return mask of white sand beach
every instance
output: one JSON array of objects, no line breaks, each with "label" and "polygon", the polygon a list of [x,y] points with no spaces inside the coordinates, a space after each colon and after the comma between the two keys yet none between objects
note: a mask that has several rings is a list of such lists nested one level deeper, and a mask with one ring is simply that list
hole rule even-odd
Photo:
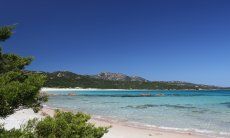
[{"label": "white sand beach", "polygon": [[[208,138],[205,136],[201,136],[196,134],[188,133],[173,132],[173,131],[168,132],[160,129],[151,129],[143,128],[132,126],[128,126],[120,122],[114,122],[109,120],[105,120],[92,117],[93,118],[89,121],[97,126],[112,126],[109,130],[109,132],[102,137],[105,138]],[[32,109],[26,109],[20,110],[11,115],[5,119],[0,119],[0,123],[4,123],[4,127],[9,130],[9,129],[16,128],[20,128],[21,125],[25,124],[28,120],[33,118],[37,118],[41,119],[48,115],[53,116],[55,112],[54,109],[48,107],[44,107],[39,113],[34,113]]]},{"label": "white sand beach", "polygon": [[117,123],[106,121],[95,119],[94,118],[90,120],[91,123],[95,123],[97,127],[98,126],[112,126],[108,133],[103,136],[103,138],[207,138],[207,137],[189,133],[170,132],[167,132],[162,130],[156,129],[151,129],[141,128],[133,126],[128,126],[124,124],[121,123]]},{"label": "white sand beach", "polygon": [[[74,88],[54,88],[44,87],[42,88],[41,88],[40,92],[46,92],[50,91],[48,92],[57,91],[128,91],[129,89],[105,89],[91,88],[82,88],[78,87]],[[130,90],[134,91],[135,90],[139,90],[137,89],[130,89]]]},{"label": "white sand beach", "polygon": [[20,126],[26,123],[31,119],[36,118],[41,119],[45,117],[45,116],[42,115],[41,112],[37,113],[33,113],[35,112],[31,109],[23,109],[18,111],[17,111],[13,114],[4,119],[0,118],[0,124],[4,124],[4,128],[8,130],[15,128],[18,129],[20,128]]}]

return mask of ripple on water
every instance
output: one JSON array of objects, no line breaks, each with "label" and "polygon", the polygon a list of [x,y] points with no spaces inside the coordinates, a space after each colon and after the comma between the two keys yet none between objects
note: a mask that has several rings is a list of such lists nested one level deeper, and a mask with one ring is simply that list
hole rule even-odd
[{"label": "ripple on water", "polygon": [[125,107],[120,107],[123,108],[130,108],[139,109],[143,109],[155,107],[166,107],[180,109],[194,109],[197,107],[190,106],[176,105],[164,104],[160,105],[150,104],[145,104],[143,105],[135,105],[137,106],[133,105],[129,105]]},{"label": "ripple on water", "polygon": [[229,109],[230,107],[230,102],[223,102],[225,103],[221,103],[219,104],[226,105]]}]

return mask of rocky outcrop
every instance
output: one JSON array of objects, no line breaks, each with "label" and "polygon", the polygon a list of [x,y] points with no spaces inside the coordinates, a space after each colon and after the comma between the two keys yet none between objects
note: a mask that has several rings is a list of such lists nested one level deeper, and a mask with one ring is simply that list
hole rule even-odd
[{"label": "rocky outcrop", "polygon": [[118,73],[104,72],[102,72],[96,75],[94,75],[95,78],[107,80],[122,81],[137,81],[146,82],[149,81],[141,77],[137,76],[129,76],[124,74]]},{"label": "rocky outcrop", "polygon": [[74,93],[68,93],[68,96],[76,96],[76,94]]}]

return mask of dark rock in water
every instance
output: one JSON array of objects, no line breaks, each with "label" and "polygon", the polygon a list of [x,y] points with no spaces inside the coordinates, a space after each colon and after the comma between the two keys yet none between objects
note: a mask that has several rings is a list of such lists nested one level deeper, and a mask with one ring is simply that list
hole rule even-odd
[{"label": "dark rock in water", "polygon": [[146,105],[140,105],[135,107],[135,108],[142,109],[152,107],[158,107],[158,105],[148,104],[144,104]]},{"label": "dark rock in water", "polygon": [[196,113],[202,114],[210,110],[206,109],[197,109],[199,110],[194,110],[191,112]]},{"label": "dark rock in water", "polygon": [[166,104],[164,105],[160,105],[162,106],[175,108],[180,109],[195,109],[197,107],[189,106],[175,105]]},{"label": "dark rock in water", "polygon": [[156,94],[156,96],[161,97],[162,96],[166,96],[164,94],[160,93],[158,94]]},{"label": "dark rock in water", "polygon": [[147,93],[145,94],[140,94],[140,96],[147,97],[152,95]]},{"label": "dark rock in water", "polygon": [[121,107],[124,108],[130,108],[141,109],[145,109],[151,107],[157,107],[160,105],[147,104],[143,105],[139,105],[133,106],[135,105],[129,105],[125,107]]},{"label": "dark rock in water", "polygon": [[74,93],[68,93],[68,96],[76,96],[76,94]]},{"label": "dark rock in water", "polygon": [[40,92],[40,96],[56,96],[58,94],[54,94],[46,92]]},{"label": "dark rock in water", "polygon": [[135,106],[131,105],[124,107],[121,108],[129,108],[142,109],[156,107],[167,107],[171,108],[184,109],[194,109],[197,107],[189,106],[175,105],[164,104],[160,105],[149,104],[146,104],[142,105],[137,105]]},{"label": "dark rock in water", "polygon": [[57,96],[57,94],[53,94],[52,93],[48,94],[48,96]]}]

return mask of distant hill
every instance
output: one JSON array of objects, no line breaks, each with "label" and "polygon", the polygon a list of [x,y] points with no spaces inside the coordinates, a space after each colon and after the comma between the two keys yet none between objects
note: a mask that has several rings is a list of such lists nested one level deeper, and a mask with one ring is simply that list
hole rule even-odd
[{"label": "distant hill", "polygon": [[47,81],[45,85],[45,87],[56,87],[65,88],[74,87],[91,88],[112,89],[153,89],[166,90],[164,89],[173,90],[179,90],[186,89],[190,90],[209,89],[222,89],[222,87],[213,86],[197,84],[179,81],[149,81],[143,78],[139,77],[132,77],[124,74],[116,73],[100,73],[96,75],[82,75],[67,71],[58,71],[54,72],[35,72],[37,73],[41,73],[47,75]]},{"label": "distant hill", "polygon": [[119,81],[138,81],[143,82],[147,82],[149,81],[141,77],[137,76],[130,76],[120,73],[103,72],[102,72],[96,75],[93,75],[94,78],[106,80]]}]

